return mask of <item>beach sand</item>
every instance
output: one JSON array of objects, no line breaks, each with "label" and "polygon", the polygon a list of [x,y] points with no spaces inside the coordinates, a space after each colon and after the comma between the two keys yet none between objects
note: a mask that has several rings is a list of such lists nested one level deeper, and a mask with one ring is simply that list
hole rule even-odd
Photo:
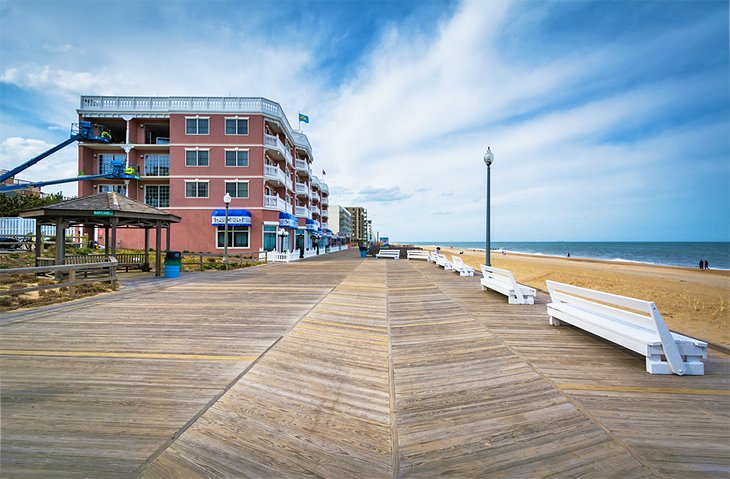
[{"label": "beach sand", "polygon": [[[705,270],[621,262],[517,254],[492,252],[491,261],[493,266],[511,271],[519,282],[547,292],[546,279],[655,302],[666,323],[671,330],[697,338],[725,348],[730,348],[730,271]],[[462,253],[463,260],[478,271],[479,265],[485,262],[485,253],[441,246],[442,252],[450,260],[452,255]],[[423,247],[429,251],[436,248]]]}]

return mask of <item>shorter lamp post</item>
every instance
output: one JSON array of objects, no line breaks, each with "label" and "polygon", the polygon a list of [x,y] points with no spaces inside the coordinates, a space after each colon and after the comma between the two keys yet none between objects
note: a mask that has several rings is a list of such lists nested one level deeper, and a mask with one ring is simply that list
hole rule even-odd
[{"label": "shorter lamp post", "polygon": [[277,230],[277,235],[279,236],[280,240],[280,252],[283,253],[284,251],[284,238],[288,236],[288,232],[283,228],[279,228],[278,232]]},{"label": "shorter lamp post", "polygon": [[487,167],[486,203],[486,266],[491,267],[490,254],[491,245],[490,244],[490,167],[494,159],[494,156],[489,146],[487,151],[484,155],[484,161]]},{"label": "shorter lamp post", "polygon": [[229,211],[229,207],[231,200],[230,194],[226,192],[223,199],[225,206],[225,212],[224,235],[224,262],[226,265],[227,270],[228,258],[228,231]]}]

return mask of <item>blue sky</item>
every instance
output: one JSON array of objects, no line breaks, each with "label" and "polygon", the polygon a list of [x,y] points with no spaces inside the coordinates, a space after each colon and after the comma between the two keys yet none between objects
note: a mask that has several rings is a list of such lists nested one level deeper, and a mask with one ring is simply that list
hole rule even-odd
[{"label": "blue sky", "polygon": [[[379,234],[401,241],[483,241],[486,179],[483,155],[489,145],[496,156],[492,169],[492,239],[496,241],[604,240],[730,241],[730,83],[728,1],[398,1],[294,1],[67,1],[0,0],[0,167],[11,167],[67,137],[81,95],[208,96],[262,96],[281,103],[294,127],[298,110],[311,116],[311,123],[302,127],[313,145],[316,171],[326,170],[332,203],[365,206]],[[25,172],[26,179],[57,178],[76,175],[75,149],[70,147]],[[63,186],[65,194],[75,194],[75,186]]]}]

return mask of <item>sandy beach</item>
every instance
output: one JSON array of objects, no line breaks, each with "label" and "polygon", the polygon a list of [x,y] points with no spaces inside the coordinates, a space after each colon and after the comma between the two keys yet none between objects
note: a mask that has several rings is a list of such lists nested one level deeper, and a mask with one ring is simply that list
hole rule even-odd
[{"label": "sandy beach", "polygon": [[[492,252],[491,261],[493,266],[510,270],[519,282],[546,291],[546,279],[637,298],[655,302],[670,329],[730,349],[730,271],[704,270],[633,263],[554,257]],[[462,256],[465,262],[476,269],[486,261],[484,253],[441,246],[442,252],[449,258],[454,254]],[[434,247],[423,247],[433,251]]]}]

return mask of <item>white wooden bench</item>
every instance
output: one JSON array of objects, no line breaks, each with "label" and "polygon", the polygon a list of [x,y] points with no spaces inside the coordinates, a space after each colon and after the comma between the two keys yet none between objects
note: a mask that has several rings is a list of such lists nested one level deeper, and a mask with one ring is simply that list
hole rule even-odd
[{"label": "white wooden bench", "polygon": [[439,255],[440,254],[434,251],[430,253],[428,259],[427,257],[427,261],[432,263],[436,263]]},{"label": "white wooden bench", "polygon": [[429,252],[422,250],[407,250],[407,259],[409,260],[413,259],[422,260],[428,260],[430,255],[429,256]]},{"label": "white wooden bench", "polygon": [[464,263],[462,257],[453,255],[452,258],[452,267],[454,271],[459,273],[461,277],[462,276],[474,276],[474,269]]},{"label": "white wooden bench", "polygon": [[480,281],[482,290],[491,289],[507,296],[509,304],[534,304],[534,299],[537,291],[533,288],[517,283],[514,277],[510,271],[502,269],[480,265],[480,267],[483,277]]},{"label": "white wooden bench", "polygon": [[655,304],[651,302],[550,281],[546,281],[552,301],[547,308],[551,324],[557,326],[564,322],[580,328],[645,356],[647,373],[655,374],[704,375],[704,364],[701,360],[707,358],[707,343],[670,331],[667,327]]},{"label": "white wooden bench", "polygon": [[436,264],[441,267],[442,267],[446,270],[452,270],[452,264],[451,262],[447,260],[446,256],[442,254],[437,254],[436,257]]},{"label": "white wooden bench", "polygon": [[376,254],[376,258],[387,258],[396,259],[396,260],[400,258],[400,250],[385,249],[382,249]]}]

